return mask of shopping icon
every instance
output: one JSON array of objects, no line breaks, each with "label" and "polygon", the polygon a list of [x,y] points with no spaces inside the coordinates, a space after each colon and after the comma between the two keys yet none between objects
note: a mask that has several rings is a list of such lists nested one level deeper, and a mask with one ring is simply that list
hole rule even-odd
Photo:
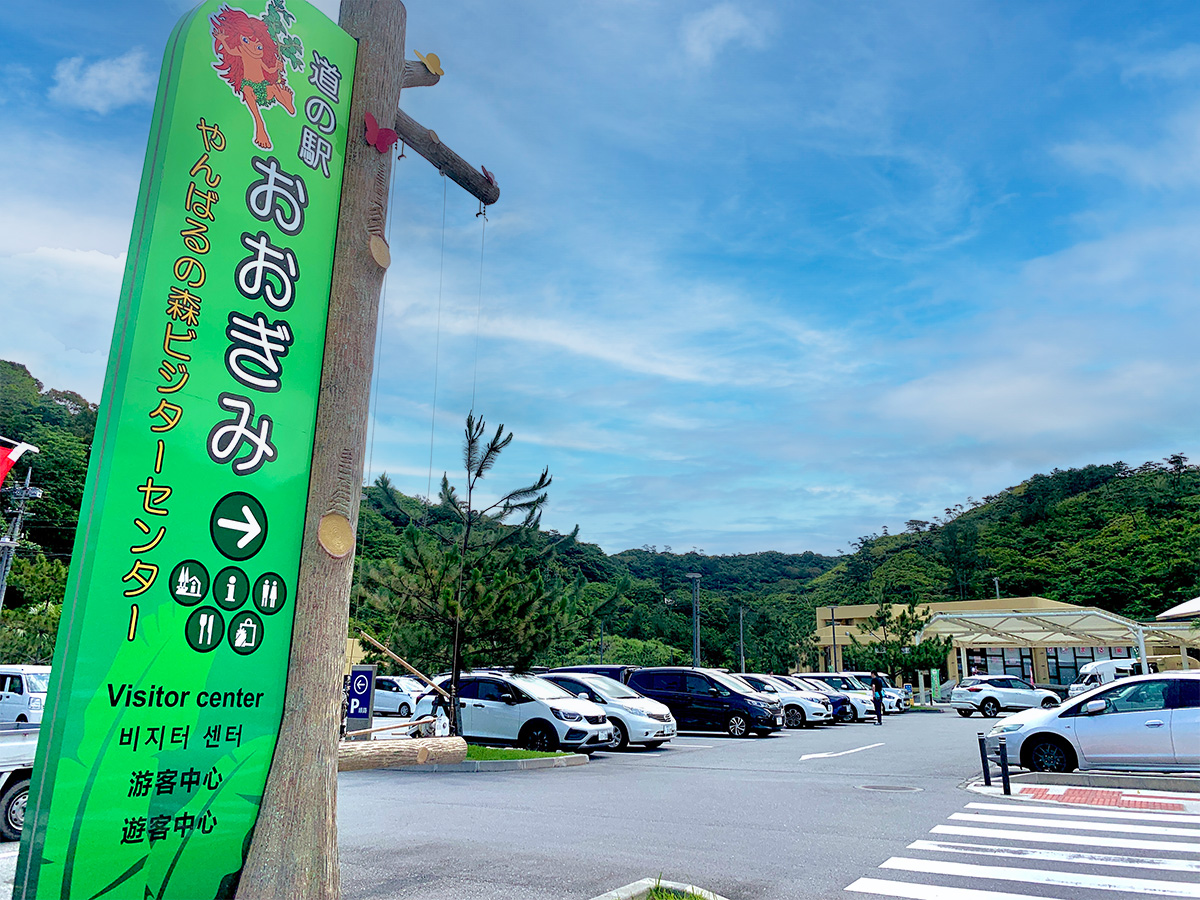
[{"label": "shopping icon", "polygon": [[231,624],[228,639],[231,648],[238,654],[245,655],[252,653],[260,646],[263,636],[263,623],[259,616],[251,612],[239,613]]}]

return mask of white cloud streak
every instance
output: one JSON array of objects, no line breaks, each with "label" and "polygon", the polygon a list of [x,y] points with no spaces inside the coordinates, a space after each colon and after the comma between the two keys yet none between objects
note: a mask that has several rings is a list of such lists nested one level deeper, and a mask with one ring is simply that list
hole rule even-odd
[{"label": "white cloud streak", "polygon": [[84,109],[102,115],[125,106],[152,101],[157,80],[149,69],[145,52],[139,48],[134,48],[122,55],[89,63],[81,56],[67,58],[59,62],[55,69],[54,82],[49,92],[49,98],[57,104]]}]

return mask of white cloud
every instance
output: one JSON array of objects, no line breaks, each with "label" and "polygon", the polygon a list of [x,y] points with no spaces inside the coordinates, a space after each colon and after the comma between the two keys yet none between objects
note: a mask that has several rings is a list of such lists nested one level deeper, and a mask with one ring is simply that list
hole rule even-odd
[{"label": "white cloud", "polygon": [[1165,132],[1159,141],[1139,146],[1116,140],[1079,141],[1062,145],[1054,149],[1059,156],[1086,173],[1110,175],[1142,186],[1160,189],[1200,184],[1200,109],[1191,108],[1175,115],[1166,123]]},{"label": "white cloud", "polygon": [[1200,67],[1200,45],[1190,43],[1162,53],[1141,55],[1125,62],[1122,68],[1122,77],[1129,80],[1140,78],[1158,78],[1170,80],[1177,80],[1191,77]]},{"label": "white cloud", "polygon": [[718,54],[728,45],[737,44],[750,49],[759,49],[765,45],[765,30],[760,23],[754,22],[741,10],[729,3],[723,3],[713,7],[685,23],[682,30],[683,47],[691,59],[703,65],[710,65]]},{"label": "white cloud", "polygon": [[93,111],[102,115],[124,106],[153,100],[157,79],[147,67],[146,53],[139,48],[134,48],[123,55],[87,64],[82,56],[68,58],[59,62],[55,70],[55,82],[49,93],[50,100],[60,104]]}]

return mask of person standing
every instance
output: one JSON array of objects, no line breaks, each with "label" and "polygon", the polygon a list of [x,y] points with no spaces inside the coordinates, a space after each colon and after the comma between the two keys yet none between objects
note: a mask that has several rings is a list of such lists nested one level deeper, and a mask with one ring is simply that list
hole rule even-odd
[{"label": "person standing", "polygon": [[872,696],[876,718],[876,725],[882,725],[883,710],[884,704],[884,682],[877,670],[873,670],[871,681]]}]

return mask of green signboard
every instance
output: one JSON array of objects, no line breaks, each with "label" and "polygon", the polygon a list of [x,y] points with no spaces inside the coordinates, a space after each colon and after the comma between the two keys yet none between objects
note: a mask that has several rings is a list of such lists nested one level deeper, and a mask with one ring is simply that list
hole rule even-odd
[{"label": "green signboard", "polygon": [[209,898],[233,896],[253,831],[281,720],[345,151],[356,50],[353,40],[305,0],[260,0],[266,7],[243,8],[210,0],[182,18],[168,41],[160,82],[30,797],[14,897]]}]

